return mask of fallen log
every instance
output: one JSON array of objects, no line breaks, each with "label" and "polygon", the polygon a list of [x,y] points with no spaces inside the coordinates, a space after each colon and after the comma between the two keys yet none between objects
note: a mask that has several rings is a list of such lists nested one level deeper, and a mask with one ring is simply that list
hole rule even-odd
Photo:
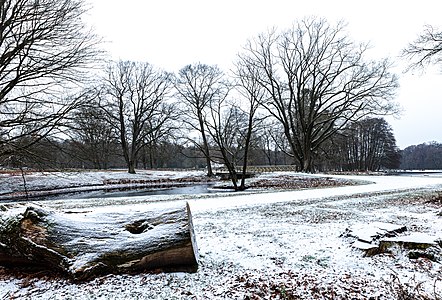
[{"label": "fallen log", "polygon": [[383,253],[397,254],[399,251],[405,254],[411,259],[424,258],[436,261],[441,261],[441,250],[442,242],[436,237],[424,233],[412,232],[404,234],[407,230],[406,226],[392,224],[388,223],[375,222],[366,224],[357,224],[346,230],[341,236],[356,239],[351,244],[353,248],[358,249],[364,252],[366,256],[372,256]]},{"label": "fallen log", "polygon": [[56,211],[33,205],[13,208],[0,207],[3,211],[0,217],[0,265],[12,267],[24,266],[60,272],[76,280],[84,280],[110,273],[135,273],[152,270],[169,272],[173,271],[196,272],[198,265],[198,254],[189,206],[184,203],[180,206],[174,205],[157,204],[134,206],[118,206],[109,208],[97,208],[86,211]]},{"label": "fallen log", "polygon": [[437,237],[433,236],[423,233],[417,232],[413,232],[403,236],[388,238],[381,240],[379,246],[382,250],[386,250],[396,245],[397,246],[407,249],[416,250],[425,250],[431,247],[437,246]]}]

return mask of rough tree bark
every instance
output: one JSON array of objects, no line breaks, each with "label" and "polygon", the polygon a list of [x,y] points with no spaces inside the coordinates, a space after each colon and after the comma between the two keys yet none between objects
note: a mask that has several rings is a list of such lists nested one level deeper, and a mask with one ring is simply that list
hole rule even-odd
[{"label": "rough tree bark", "polygon": [[24,266],[60,272],[76,280],[86,280],[101,275],[112,273],[134,273],[152,270],[196,272],[198,265],[198,254],[189,206],[184,204],[177,206],[152,204],[138,207],[95,208],[87,211],[61,211],[49,210],[39,206],[24,206],[12,208],[0,207],[4,211],[0,217],[0,265],[12,267]]}]

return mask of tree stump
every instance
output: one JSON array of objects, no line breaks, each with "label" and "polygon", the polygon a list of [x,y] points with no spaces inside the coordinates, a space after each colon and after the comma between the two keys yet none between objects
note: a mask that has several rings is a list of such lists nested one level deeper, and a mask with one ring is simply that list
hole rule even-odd
[{"label": "tree stump", "polygon": [[152,270],[169,272],[173,271],[196,272],[198,265],[198,254],[189,205],[184,203],[179,206],[167,204],[157,204],[133,206],[119,206],[103,208],[95,208],[88,211],[56,211],[33,205],[12,208],[0,207],[3,211],[0,217],[0,265],[12,267],[25,266],[57,271],[77,280],[84,280],[110,273],[132,273]]}]

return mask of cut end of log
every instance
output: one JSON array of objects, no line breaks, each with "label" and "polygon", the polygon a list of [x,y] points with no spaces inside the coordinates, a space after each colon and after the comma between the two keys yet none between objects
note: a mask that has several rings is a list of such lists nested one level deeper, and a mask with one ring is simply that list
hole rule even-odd
[{"label": "cut end of log", "polygon": [[188,225],[190,236],[191,243],[193,252],[194,259],[196,263],[196,265],[198,265],[199,257],[199,253],[197,245],[195,231],[194,233],[193,219],[189,203],[187,201],[186,203],[186,207],[188,218]]}]

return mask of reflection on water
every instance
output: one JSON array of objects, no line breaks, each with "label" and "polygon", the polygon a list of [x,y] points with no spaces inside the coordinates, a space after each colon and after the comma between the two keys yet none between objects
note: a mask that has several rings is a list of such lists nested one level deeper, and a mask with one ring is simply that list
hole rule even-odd
[{"label": "reflection on water", "polygon": [[73,195],[65,195],[59,198],[67,199],[68,198],[80,198],[84,199],[97,198],[124,197],[138,196],[159,195],[188,195],[214,193],[224,192],[228,190],[215,189],[211,188],[214,186],[207,184],[197,184],[199,185],[185,186],[181,187],[165,188],[162,189],[158,188],[154,189],[150,188],[115,190],[108,190],[92,191],[76,193]]}]

